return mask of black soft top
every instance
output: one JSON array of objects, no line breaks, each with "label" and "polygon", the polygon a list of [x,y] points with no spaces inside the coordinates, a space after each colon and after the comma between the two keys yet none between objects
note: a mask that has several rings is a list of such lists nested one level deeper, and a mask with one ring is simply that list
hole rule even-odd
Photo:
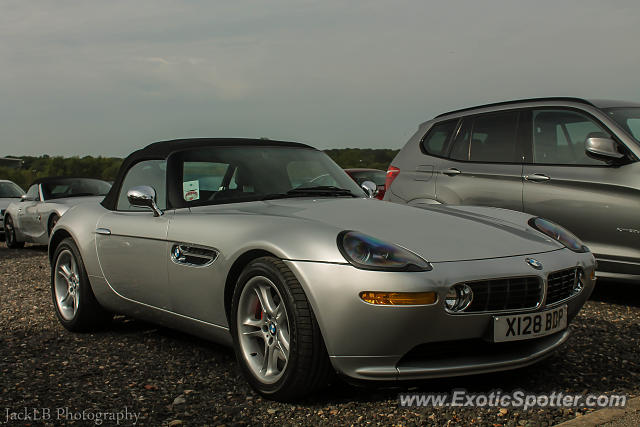
[{"label": "black soft top", "polygon": [[313,147],[301,143],[263,139],[223,138],[194,138],[190,139],[180,139],[156,142],[134,152],[125,158],[119,170],[116,178],[110,190],[101,203],[106,208],[110,210],[115,210],[120,189],[123,180],[126,173],[132,166],[141,161],[148,160],[164,160],[171,154],[175,152],[192,149],[198,149],[210,147],[241,147],[246,146],[283,147],[314,149]]}]

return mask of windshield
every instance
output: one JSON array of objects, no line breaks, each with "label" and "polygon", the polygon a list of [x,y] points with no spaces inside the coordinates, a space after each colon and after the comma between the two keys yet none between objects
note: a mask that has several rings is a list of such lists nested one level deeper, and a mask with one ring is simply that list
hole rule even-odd
[{"label": "windshield", "polygon": [[626,108],[610,108],[604,110],[610,118],[611,118],[615,121],[637,141],[640,142],[640,107],[628,107]]},{"label": "windshield", "polygon": [[107,194],[111,186],[110,184],[104,181],[96,179],[76,178],[60,178],[62,179],[49,180],[42,183],[42,188],[43,196],[45,200],[73,197],[92,196],[103,196]]},{"label": "windshield", "polygon": [[0,198],[20,198],[25,192],[17,185],[12,182],[0,182]]},{"label": "windshield", "polygon": [[366,181],[373,181],[376,185],[381,186],[385,185],[386,176],[386,172],[381,170],[366,170],[364,171],[349,171],[349,173],[354,179],[357,183],[361,184]]},{"label": "windshield", "polygon": [[324,153],[315,149],[280,147],[219,147],[200,150],[182,152],[177,154],[182,171],[182,199],[190,205],[212,204],[294,197],[365,197],[364,193],[354,181],[335,163]]}]

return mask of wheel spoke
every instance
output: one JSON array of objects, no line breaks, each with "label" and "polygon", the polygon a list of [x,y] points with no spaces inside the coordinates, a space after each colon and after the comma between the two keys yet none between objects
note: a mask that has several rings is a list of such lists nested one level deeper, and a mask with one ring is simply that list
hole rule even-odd
[{"label": "wheel spoke", "polygon": [[59,270],[60,274],[64,277],[65,280],[69,281],[72,274],[72,273],[68,265],[64,264],[60,266]]},{"label": "wheel spoke", "polygon": [[286,352],[283,348],[283,346],[281,342],[279,342],[278,341],[277,346],[278,351],[282,357],[282,360],[286,363],[288,359],[288,349]]},{"label": "wheel spoke", "polygon": [[77,290],[73,295],[73,314],[75,315],[76,311],[77,313],[78,305],[78,300],[79,298]]},{"label": "wheel spoke", "polygon": [[277,333],[279,343],[282,344],[282,345],[287,352],[288,353],[290,346],[288,333],[283,332],[282,328],[280,328]]},{"label": "wheel spoke", "polygon": [[267,342],[265,340],[264,345],[264,351],[261,372],[264,376],[269,374],[268,370],[269,358],[271,350]]},{"label": "wheel spoke", "polygon": [[68,291],[64,297],[60,299],[60,303],[63,304],[67,302],[67,301],[71,296],[71,295]]},{"label": "wheel spoke", "polygon": [[242,324],[247,327],[261,328],[263,321],[259,319],[254,319],[250,317],[246,318]]},{"label": "wheel spoke", "polygon": [[256,292],[258,296],[261,305],[264,311],[271,316],[275,315],[273,298],[271,294],[271,290],[269,286],[261,284],[257,287]]},{"label": "wheel spoke", "polygon": [[246,331],[242,332],[242,335],[252,337],[257,337],[262,339],[263,338],[263,334],[261,330],[259,329],[257,329],[253,331]]},{"label": "wheel spoke", "polygon": [[79,276],[77,265],[74,258],[72,257],[71,256],[69,263],[70,270],[74,275]]},{"label": "wheel spoke", "polygon": [[277,307],[275,311],[275,317],[276,321],[281,325],[286,318],[286,314],[285,310],[284,303],[282,300]]},{"label": "wheel spoke", "polygon": [[267,375],[276,375],[278,372],[277,364],[278,356],[278,351],[276,351],[276,347],[274,346],[270,346],[269,349],[267,369]]}]

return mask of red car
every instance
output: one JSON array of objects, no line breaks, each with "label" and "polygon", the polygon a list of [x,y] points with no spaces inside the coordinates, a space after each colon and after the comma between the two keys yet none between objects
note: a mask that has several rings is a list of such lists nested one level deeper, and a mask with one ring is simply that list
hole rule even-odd
[{"label": "red car", "polygon": [[385,193],[385,187],[386,171],[376,169],[362,168],[351,168],[347,169],[344,169],[351,178],[360,185],[365,181],[370,181],[374,182],[377,186],[378,191],[374,198],[382,200]]}]

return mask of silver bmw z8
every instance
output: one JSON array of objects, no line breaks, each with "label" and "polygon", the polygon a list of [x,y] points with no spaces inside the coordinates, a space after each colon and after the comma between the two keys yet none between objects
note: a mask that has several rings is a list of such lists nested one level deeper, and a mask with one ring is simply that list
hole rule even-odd
[{"label": "silver bmw z8", "polygon": [[421,379],[489,372],[522,367],[541,360],[563,344],[569,336],[568,326],[595,287],[594,257],[577,237],[551,222],[519,212],[485,207],[436,206],[417,208],[373,200],[374,184],[359,186],[323,152],[303,144],[266,140],[228,139],[191,139],[153,143],[126,158],[112,187],[101,204],[83,204],[70,208],[56,224],[49,243],[53,306],[62,326],[72,331],[88,331],[105,326],[115,312],[154,322],[232,346],[248,382],[260,393],[275,400],[294,400],[323,386],[334,372],[355,380],[388,380]]}]

